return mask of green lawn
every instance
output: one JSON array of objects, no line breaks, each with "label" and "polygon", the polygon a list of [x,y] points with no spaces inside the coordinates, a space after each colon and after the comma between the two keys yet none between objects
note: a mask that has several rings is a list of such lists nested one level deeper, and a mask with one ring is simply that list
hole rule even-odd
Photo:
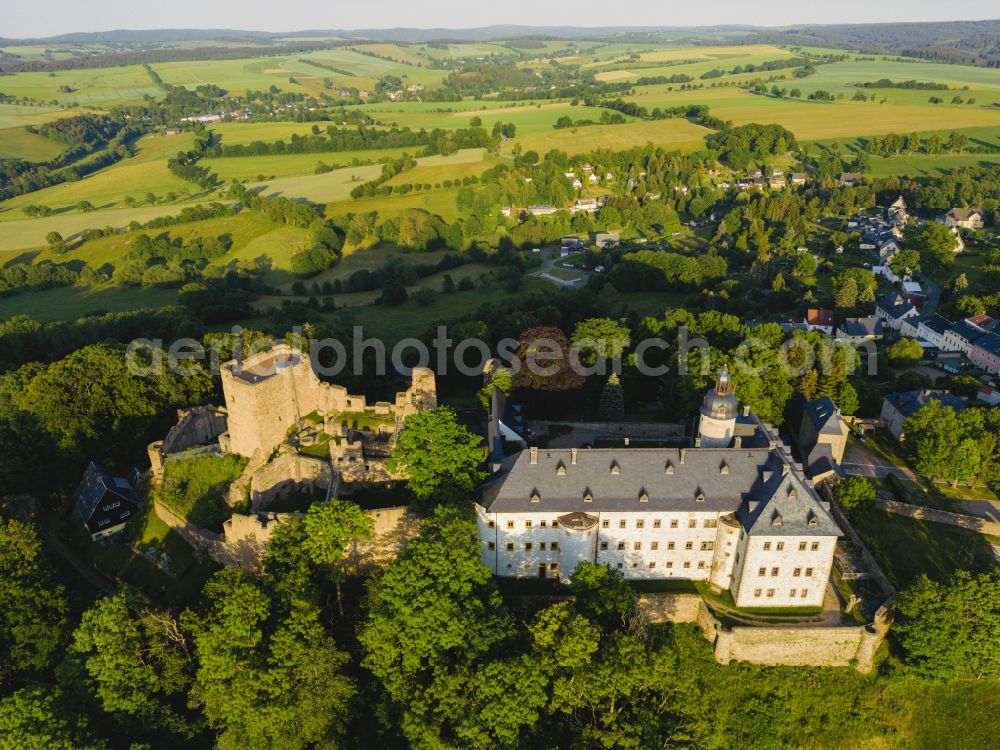
[{"label": "green lawn", "polygon": [[852,524],[877,559],[880,565],[897,588],[906,588],[922,573],[937,581],[946,580],[956,569],[987,570],[996,564],[985,538],[974,532],[957,527],[926,522],[896,515],[876,509],[870,509],[852,516]]},{"label": "green lawn", "polygon": [[154,308],[174,304],[176,300],[176,290],[145,289],[138,287],[120,287],[105,285],[92,288],[76,286],[58,288],[37,292],[28,292],[0,298],[0,320],[16,315],[26,315],[39,322],[48,322],[62,320],[72,320],[101,312],[118,312],[142,308]]}]

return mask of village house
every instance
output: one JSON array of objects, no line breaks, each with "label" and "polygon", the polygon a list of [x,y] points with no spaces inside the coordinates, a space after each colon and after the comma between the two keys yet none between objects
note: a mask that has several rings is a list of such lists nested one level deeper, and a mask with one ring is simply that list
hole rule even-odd
[{"label": "village house", "polygon": [[935,400],[958,411],[964,409],[968,404],[967,400],[953,395],[946,391],[925,389],[889,394],[883,398],[880,416],[884,427],[898,442],[904,438],[903,425],[905,419],[915,413],[930,401]]},{"label": "village house", "polygon": [[806,325],[806,330],[813,331],[820,331],[828,335],[833,335],[834,329],[834,311],[826,309],[810,309],[807,309],[804,321]]},{"label": "village house", "polygon": [[925,318],[921,319],[917,329],[917,337],[934,347],[941,348],[943,336],[945,332],[952,324],[952,322],[939,314],[934,314]]},{"label": "village house", "polygon": [[853,187],[861,178],[861,173],[855,173],[845,172],[840,175],[839,182],[841,186],[848,187]]},{"label": "village house", "polygon": [[989,332],[973,323],[968,318],[950,326],[945,330],[942,336],[940,348],[946,351],[957,351],[968,357],[973,346]]},{"label": "village house", "polygon": [[806,173],[792,173],[790,176],[790,180],[791,184],[798,186],[804,185],[807,181],[807,177]]},{"label": "village house", "polygon": [[900,331],[902,325],[905,320],[919,317],[919,313],[915,305],[898,292],[891,292],[879,298],[876,305],[875,316],[883,322],[884,326],[894,331]]},{"label": "village house", "polygon": [[571,209],[572,214],[573,213],[583,212],[594,213],[598,210],[598,202],[596,198],[582,198],[577,200]]},{"label": "village house", "polygon": [[949,228],[977,229],[983,229],[985,222],[985,214],[981,209],[973,208],[955,207],[942,217],[941,221]]},{"label": "village house", "polygon": [[836,339],[853,346],[868,341],[874,341],[882,338],[884,331],[883,323],[878,317],[870,316],[868,317],[846,318],[836,332]]},{"label": "village house", "polygon": [[99,541],[119,533],[124,529],[129,519],[140,512],[141,506],[136,489],[138,476],[133,476],[131,480],[116,476],[94,462],[90,462],[81,482],[73,495],[75,514],[83,523],[94,541]]},{"label": "village house", "polygon": [[620,242],[620,234],[616,232],[601,232],[596,234],[595,239],[595,245],[599,248],[603,249],[617,247]]},{"label": "village house", "polygon": [[991,332],[979,339],[971,348],[968,356],[973,365],[992,375],[1000,374],[1000,335]]}]

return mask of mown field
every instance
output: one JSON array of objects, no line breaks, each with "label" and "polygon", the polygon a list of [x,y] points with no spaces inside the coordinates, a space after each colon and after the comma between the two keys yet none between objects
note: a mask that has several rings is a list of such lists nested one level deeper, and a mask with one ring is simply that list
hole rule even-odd
[{"label": "mown field", "polygon": [[[72,104],[96,107],[106,107],[116,104],[141,102],[146,95],[155,97],[163,93],[140,65],[119,67],[58,71],[52,73],[40,72],[17,73],[0,77],[0,92],[16,98],[29,97],[45,103]],[[69,86],[70,92],[59,91],[62,86]]]}]

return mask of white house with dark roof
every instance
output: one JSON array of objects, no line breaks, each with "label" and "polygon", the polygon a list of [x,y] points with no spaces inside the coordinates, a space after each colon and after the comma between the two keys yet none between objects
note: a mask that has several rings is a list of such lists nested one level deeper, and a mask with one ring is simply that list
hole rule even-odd
[{"label": "white house with dark roof", "polygon": [[884,326],[899,332],[905,320],[919,318],[919,313],[915,305],[898,292],[891,292],[879,298],[876,305],[875,316],[883,322]]},{"label": "white house with dark roof", "polygon": [[93,540],[98,541],[114,535],[122,531],[131,517],[138,513],[141,507],[134,481],[116,476],[109,471],[95,463],[91,462],[73,496],[76,516],[82,520]]},{"label": "white house with dark roof", "polygon": [[948,211],[940,221],[950,228],[982,229],[985,222],[985,215],[982,210],[977,208],[955,207]]},{"label": "white house with dark roof", "polygon": [[662,579],[701,580],[730,591],[738,607],[821,607],[840,531],[827,506],[784,448],[759,423],[761,439],[742,444],[738,435],[731,446],[670,449],[542,449],[533,447],[505,460],[491,480],[481,488],[476,505],[478,531],[484,563],[498,576],[568,579],[580,562],[608,565],[630,579]]}]

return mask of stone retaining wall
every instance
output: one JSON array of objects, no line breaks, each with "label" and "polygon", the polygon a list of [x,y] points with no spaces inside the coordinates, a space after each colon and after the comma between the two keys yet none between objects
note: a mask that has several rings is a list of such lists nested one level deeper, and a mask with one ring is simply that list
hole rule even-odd
[{"label": "stone retaining wall", "polygon": [[989,536],[1000,536],[1000,522],[989,521],[977,517],[953,513],[946,511],[889,500],[877,499],[876,503],[878,507],[892,513],[916,519],[961,527]]},{"label": "stone retaining wall", "polygon": [[735,660],[764,665],[809,666],[854,666],[859,672],[868,673],[873,669],[875,654],[889,629],[889,608],[885,605],[878,611],[871,625],[814,626],[804,625],[737,625],[728,630],[712,613],[699,595],[678,593],[640,594],[638,606],[651,622],[695,623],[706,639],[714,645],[715,660],[723,665]]}]

